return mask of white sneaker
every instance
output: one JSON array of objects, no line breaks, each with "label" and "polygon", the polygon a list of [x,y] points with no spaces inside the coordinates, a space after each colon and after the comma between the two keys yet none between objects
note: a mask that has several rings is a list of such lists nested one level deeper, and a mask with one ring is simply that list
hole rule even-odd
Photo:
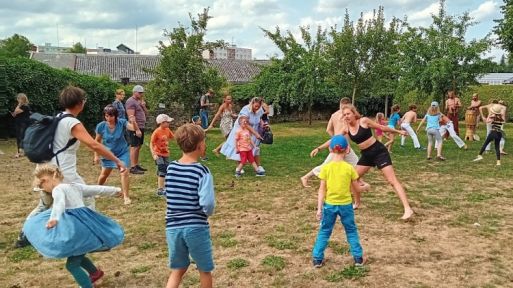
[{"label": "white sneaker", "polygon": [[261,166],[258,166],[257,169],[258,172],[262,172],[265,173],[265,169]]},{"label": "white sneaker", "polygon": [[483,160],[483,157],[480,155],[479,155],[473,160],[471,161],[475,162]]}]

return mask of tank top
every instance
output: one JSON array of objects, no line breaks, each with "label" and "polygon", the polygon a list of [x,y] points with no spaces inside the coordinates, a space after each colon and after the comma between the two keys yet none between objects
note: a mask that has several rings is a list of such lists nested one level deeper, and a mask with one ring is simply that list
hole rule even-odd
[{"label": "tank top", "polygon": [[372,137],[372,133],[370,128],[365,128],[358,124],[358,130],[356,134],[354,135],[352,135],[348,128],[348,133],[351,140],[357,144],[359,144],[363,142]]}]

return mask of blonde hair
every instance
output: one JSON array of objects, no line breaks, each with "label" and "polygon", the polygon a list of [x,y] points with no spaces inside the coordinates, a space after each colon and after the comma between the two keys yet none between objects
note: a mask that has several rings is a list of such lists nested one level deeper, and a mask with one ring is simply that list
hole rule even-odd
[{"label": "blonde hair", "polygon": [[439,114],[439,106],[430,106],[427,112],[429,115],[433,116]]},{"label": "blonde hair", "polygon": [[184,153],[189,153],[195,151],[200,143],[205,140],[205,133],[200,126],[194,124],[188,123],[180,126],[174,134],[178,145]]},{"label": "blonde hair", "polygon": [[346,104],[342,106],[342,111],[346,109],[348,109],[354,114],[356,119],[360,119],[361,118],[361,114],[357,111],[354,105],[350,104]]},{"label": "blonde hair", "polygon": [[60,170],[59,171],[58,167],[52,164],[39,164],[41,165],[37,165],[35,170],[33,174],[35,178],[34,179],[34,186],[39,188],[40,184],[40,178],[44,176],[51,176],[61,181],[65,178],[64,177]]},{"label": "blonde hair", "polygon": [[247,116],[241,115],[238,120],[239,125],[243,124],[242,123],[242,120],[245,119],[249,119]]},{"label": "blonde hair", "polygon": [[376,121],[379,121],[380,119],[384,119],[384,113],[380,112],[379,111],[376,115]]},{"label": "blonde hair", "polygon": [[121,89],[116,89],[115,94],[118,95],[122,95],[120,94],[125,93],[124,89],[119,88]]},{"label": "blonde hair", "polygon": [[22,93],[18,93],[16,98],[19,103],[24,105],[29,104],[28,97],[27,98],[26,94]]}]

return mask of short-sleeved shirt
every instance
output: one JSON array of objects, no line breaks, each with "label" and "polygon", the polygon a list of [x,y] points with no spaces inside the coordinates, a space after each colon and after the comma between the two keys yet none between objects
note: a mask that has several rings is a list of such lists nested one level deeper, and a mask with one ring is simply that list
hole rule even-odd
[{"label": "short-sleeved shirt", "polygon": [[125,137],[125,133],[127,124],[127,120],[123,119],[118,119],[114,128],[115,129],[111,131],[107,122],[103,121],[98,124],[96,128],[96,133],[102,136],[102,141],[103,145],[107,147],[117,157],[128,151],[128,144]]},{"label": "short-sleeved shirt", "polygon": [[431,128],[438,129],[440,128],[440,114],[432,115],[426,114],[424,118],[425,120],[426,118],[426,130]]},{"label": "short-sleeved shirt", "polygon": [[[74,144],[64,151],[59,154],[51,160],[51,163],[57,165],[56,157],[59,159],[59,168],[64,176],[63,182],[66,183],[73,183],[71,182],[85,184],[84,180],[79,175],[77,171],[77,155],[76,155],[80,145],[80,141],[77,140]],[[76,117],[65,117],[58,123],[53,142],[53,149],[54,153],[64,148],[70,139],[74,138],[71,133],[73,127],[81,123]]]},{"label": "short-sleeved shirt", "polygon": [[396,112],[392,114],[389,120],[388,124],[389,125],[387,126],[394,127],[396,126],[398,121],[399,121],[401,117],[400,117],[399,113]]},{"label": "short-sleeved shirt", "polygon": [[169,145],[169,140],[174,138],[174,133],[173,135],[172,131],[168,128],[159,127],[153,131],[151,138],[151,145],[154,152],[155,153],[159,156],[164,157],[169,157],[169,150],[168,143]]},{"label": "short-sleeved shirt", "polygon": [[126,116],[126,111],[124,106],[122,102],[118,100],[116,100],[111,104],[117,109],[118,113],[118,119],[127,119]]},{"label": "short-sleeved shirt", "polygon": [[344,161],[333,161],[324,165],[321,169],[319,176],[320,180],[326,180],[327,188],[325,203],[332,205],[346,205],[352,203],[351,193],[350,190],[351,182],[358,179],[358,174],[352,165]]},{"label": "short-sleeved shirt", "polygon": [[132,96],[126,101],[125,106],[126,110],[134,110],[134,114],[135,118],[138,128],[142,129],[143,128],[145,127],[146,119],[146,115],[141,105],[141,101],[137,100],[136,98]]},{"label": "short-sleeved shirt", "polygon": [[251,141],[251,133],[246,129],[240,129],[237,131],[236,138],[236,143],[238,151],[248,151],[252,150]]}]

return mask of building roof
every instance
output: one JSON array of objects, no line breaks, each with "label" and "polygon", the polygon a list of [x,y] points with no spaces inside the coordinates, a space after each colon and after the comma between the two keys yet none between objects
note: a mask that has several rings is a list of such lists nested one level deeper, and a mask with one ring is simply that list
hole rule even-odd
[{"label": "building roof", "polygon": [[[63,53],[57,54],[33,53],[31,58],[55,68],[67,68],[83,74],[98,76],[108,75],[112,81],[120,82],[122,78],[129,78],[130,82],[139,83],[143,83],[148,82],[153,79],[152,75],[144,71],[146,69],[152,70],[160,63],[161,55],[137,55],[133,54],[119,55],[104,55]],[[260,73],[263,65],[267,65],[271,62],[259,60],[236,60],[218,59],[216,60],[207,60],[207,66],[217,69],[221,75],[225,77],[229,83],[240,84],[249,82]]]},{"label": "building roof", "polygon": [[511,82],[513,78],[513,73],[489,73],[481,76],[476,79],[479,83],[486,84],[496,84],[511,83]]}]

